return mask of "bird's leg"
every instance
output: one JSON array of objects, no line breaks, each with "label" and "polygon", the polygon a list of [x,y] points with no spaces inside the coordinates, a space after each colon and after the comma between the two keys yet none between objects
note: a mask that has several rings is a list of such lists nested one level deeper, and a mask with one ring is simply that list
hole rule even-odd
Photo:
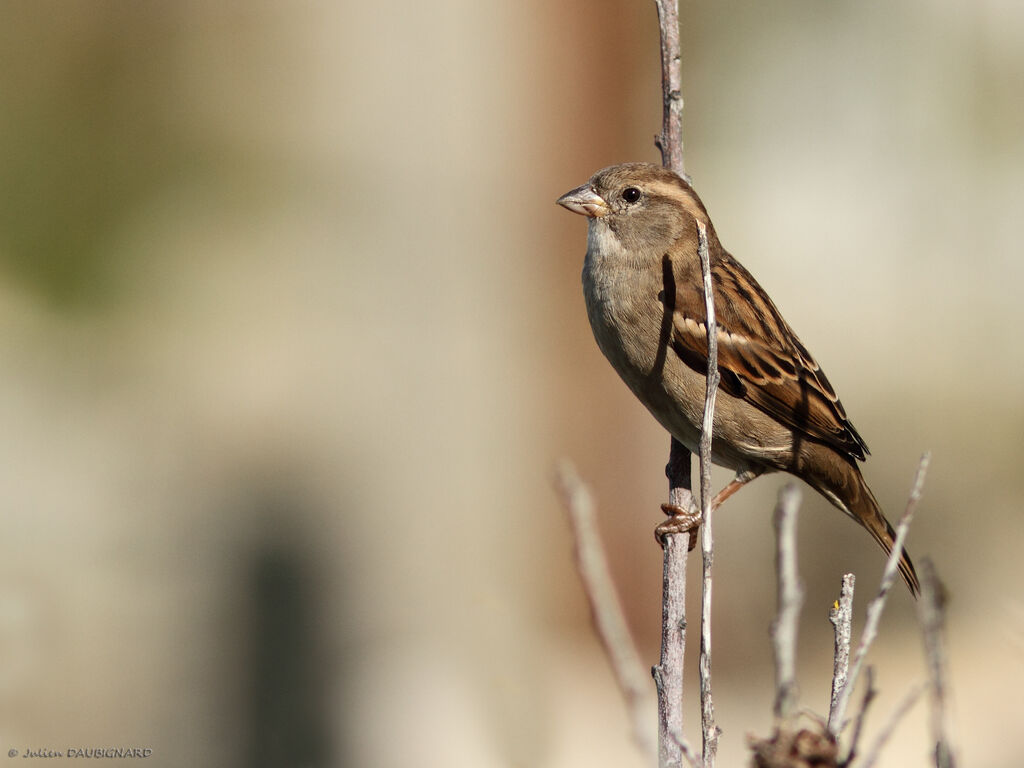
[{"label": "bird's leg", "polygon": [[[670,517],[655,528],[655,537],[663,546],[665,536],[672,534],[691,532],[688,549],[691,550],[695,547],[696,541],[695,531],[699,528],[702,518],[702,512],[691,502],[689,509],[673,504],[662,504],[661,509]],[[737,472],[736,476],[717,494],[713,498],[711,502],[712,511],[716,510],[721,504],[749,482],[762,474],[764,469],[748,468]]]},{"label": "bird's leg", "polygon": [[715,510],[726,500],[748,483],[762,474],[765,470],[757,468],[747,468],[737,472],[736,476],[717,494],[713,498],[711,502],[711,509]]},{"label": "bird's leg", "polygon": [[700,523],[701,513],[694,503],[691,488],[691,452],[673,436],[671,443],[669,460],[665,470],[666,476],[669,480],[669,503],[662,505],[662,509],[669,518],[655,528],[655,539],[664,547],[666,536],[673,534],[688,533],[688,550],[692,550],[696,543],[696,531]]}]

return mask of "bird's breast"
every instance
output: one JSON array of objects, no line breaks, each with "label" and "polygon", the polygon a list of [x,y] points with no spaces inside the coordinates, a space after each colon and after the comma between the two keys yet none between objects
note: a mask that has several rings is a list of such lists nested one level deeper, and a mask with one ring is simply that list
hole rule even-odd
[{"label": "bird's breast", "polygon": [[656,364],[663,308],[659,296],[658,282],[651,279],[651,270],[644,269],[639,265],[600,252],[588,251],[582,275],[587,311],[594,335],[600,349],[623,378],[633,387],[636,380],[649,378]]}]

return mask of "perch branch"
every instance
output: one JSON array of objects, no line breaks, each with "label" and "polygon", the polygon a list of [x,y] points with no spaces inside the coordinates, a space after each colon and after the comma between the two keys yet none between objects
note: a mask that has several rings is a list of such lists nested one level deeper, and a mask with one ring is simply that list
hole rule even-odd
[{"label": "perch branch", "polygon": [[[685,600],[686,563],[692,532],[664,536],[661,644],[659,664],[651,669],[656,685],[658,705],[658,743],[659,765],[663,768],[679,766],[684,756],[692,763],[692,750],[682,734],[683,718],[682,707],[683,673],[687,622]],[[692,504],[689,451],[673,438],[666,473],[670,484],[669,495],[670,503],[686,509]]]},{"label": "perch branch", "polygon": [[[690,532],[685,535],[671,534],[664,537],[661,652],[658,665],[652,669],[657,691],[659,720],[658,733],[659,767],[664,768],[679,766],[684,757],[694,764],[692,752],[683,736],[682,695],[686,624],[685,601],[685,580],[687,556],[694,533]],[[683,158],[681,72],[678,14],[678,0],[655,0],[659,19],[662,70],[663,124],[661,134],[654,140],[662,155],[663,165],[681,175],[685,174]],[[669,482],[669,503],[678,509],[694,509],[691,487],[691,453],[673,437],[666,472]]]},{"label": "perch branch", "polygon": [[669,534],[664,537],[661,650],[659,664],[651,669],[656,685],[658,705],[658,752],[660,768],[674,768],[680,764],[689,746],[682,734],[683,717],[682,708],[683,668],[686,632],[685,595],[685,581],[689,534]]},{"label": "perch branch", "polygon": [[557,469],[556,483],[571,522],[575,545],[578,570],[589,602],[595,627],[608,657],[617,682],[627,704],[632,723],[634,740],[647,755],[653,757],[655,752],[649,728],[649,717],[653,710],[649,683],[616,593],[605,554],[598,535],[592,496],[570,463],[563,461]]}]

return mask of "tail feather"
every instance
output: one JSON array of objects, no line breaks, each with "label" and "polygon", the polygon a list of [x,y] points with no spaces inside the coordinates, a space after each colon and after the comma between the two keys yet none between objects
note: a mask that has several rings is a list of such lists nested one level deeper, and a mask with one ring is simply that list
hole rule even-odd
[{"label": "tail feather", "polygon": [[[891,554],[895,541],[896,533],[881,511],[866,485],[864,486],[873,503],[874,514],[866,520],[858,515],[858,519],[871,534],[874,539],[881,545],[887,556]],[[900,574],[915,598],[920,595],[920,584],[911,558],[904,545],[899,564]]]},{"label": "tail feather", "polygon": [[[836,506],[859,522],[872,536],[889,556],[895,543],[895,531],[883,514],[879,505],[856,465],[851,461],[840,460],[831,463],[828,471],[809,479],[812,485]],[[920,584],[910,555],[904,546],[899,563],[900,574],[915,599],[920,593]]]}]

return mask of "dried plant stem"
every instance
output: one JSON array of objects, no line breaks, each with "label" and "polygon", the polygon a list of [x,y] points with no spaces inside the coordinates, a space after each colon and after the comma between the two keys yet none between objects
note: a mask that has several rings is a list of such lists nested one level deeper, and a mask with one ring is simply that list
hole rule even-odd
[{"label": "dried plant stem", "polygon": [[597,530],[593,500],[589,490],[569,462],[563,461],[557,469],[556,483],[569,516],[574,537],[578,570],[589,602],[596,630],[606,652],[631,716],[634,740],[645,753],[653,757],[655,752],[649,720],[654,709],[649,681],[632,638],[613,583],[605,554]]},{"label": "dried plant stem", "polygon": [[852,663],[849,679],[837,698],[834,717],[830,718],[829,731],[836,737],[843,728],[846,710],[866,655],[877,634],[879,622],[890,590],[895,581],[909,526],[922,492],[930,456],[926,452],[921,458],[911,493],[905,510],[897,526],[894,545],[884,570],[878,595],[868,605],[863,633]]},{"label": "dried plant stem", "polygon": [[840,598],[835,602],[829,614],[829,620],[834,628],[834,665],[828,726],[829,732],[838,733],[839,728],[836,716],[839,696],[847,684],[852,628],[852,619],[855,582],[855,575],[851,573],[843,575]]},{"label": "dried plant stem", "polygon": [[934,755],[936,768],[954,768],[956,762],[951,745],[949,719],[947,706],[946,655],[943,635],[945,620],[946,592],[930,559],[926,558],[921,562],[922,578],[922,590],[918,608],[930,678],[931,698],[931,726],[935,747]]},{"label": "dried plant stem", "polygon": [[797,703],[796,666],[796,647],[799,617],[804,598],[804,591],[798,577],[796,547],[796,519],[801,496],[799,489],[791,482],[781,489],[774,517],[777,549],[776,560],[778,583],[777,595],[778,613],[772,628],[772,636],[775,655],[776,679],[775,718],[788,719],[794,715]]},{"label": "dried plant stem", "polygon": [[702,757],[706,767],[713,768],[720,731],[715,722],[711,682],[711,616],[712,594],[713,538],[712,520],[714,512],[711,495],[711,449],[714,408],[720,378],[717,363],[717,332],[706,228],[702,222],[697,221],[698,249],[702,267],[706,312],[706,326],[708,342],[708,369],[702,429],[699,446],[701,502],[702,591],[701,634],[699,669],[701,700],[703,746]]}]

